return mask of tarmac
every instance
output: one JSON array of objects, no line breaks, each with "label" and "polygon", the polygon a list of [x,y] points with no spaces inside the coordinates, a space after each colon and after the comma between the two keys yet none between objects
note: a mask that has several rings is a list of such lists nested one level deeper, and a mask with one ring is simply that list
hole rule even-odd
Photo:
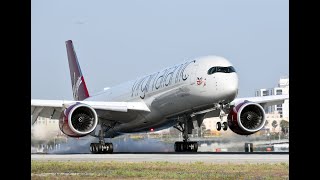
[{"label": "tarmac", "polygon": [[190,153],[188,154],[178,153],[119,153],[112,154],[31,154],[31,160],[40,161],[106,161],[129,162],[156,162],[163,161],[181,163],[201,162],[208,163],[243,163],[289,163],[289,154],[287,153],[273,154],[269,153],[257,154],[242,153],[238,154],[222,153]]}]

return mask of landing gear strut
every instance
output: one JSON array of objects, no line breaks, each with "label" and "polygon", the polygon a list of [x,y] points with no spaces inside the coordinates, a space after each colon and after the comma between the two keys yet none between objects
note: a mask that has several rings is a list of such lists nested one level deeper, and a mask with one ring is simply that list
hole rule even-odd
[{"label": "landing gear strut", "polygon": [[104,128],[100,128],[102,129],[99,132],[99,143],[91,143],[90,146],[90,151],[94,154],[101,154],[112,153],[113,151],[113,144],[111,143],[105,143],[104,138]]},{"label": "landing gear strut", "polygon": [[178,123],[179,124],[173,127],[177,129],[183,134],[183,141],[179,141],[175,142],[174,146],[175,152],[197,152],[198,148],[198,143],[194,141],[188,141],[189,139],[188,134],[190,134],[192,133],[193,125],[191,117],[188,117],[184,116],[182,121]]}]

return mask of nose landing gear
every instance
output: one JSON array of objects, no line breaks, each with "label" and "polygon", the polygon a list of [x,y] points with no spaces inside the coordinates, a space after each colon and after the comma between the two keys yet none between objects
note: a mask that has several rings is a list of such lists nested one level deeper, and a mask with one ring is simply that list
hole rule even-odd
[{"label": "nose landing gear", "polygon": [[216,127],[216,128],[219,132],[221,129],[222,128],[225,132],[228,128],[227,122],[224,122],[220,123],[222,122],[217,122]]},{"label": "nose landing gear", "polygon": [[217,122],[216,127],[217,131],[220,131],[221,129],[222,128],[225,132],[228,128],[228,126],[227,122],[223,122],[223,115],[218,116],[220,117],[220,121],[222,122]]}]

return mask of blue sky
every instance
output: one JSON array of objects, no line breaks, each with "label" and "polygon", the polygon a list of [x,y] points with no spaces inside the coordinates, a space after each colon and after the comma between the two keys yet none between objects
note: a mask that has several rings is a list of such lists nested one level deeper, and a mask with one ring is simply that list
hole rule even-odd
[{"label": "blue sky", "polygon": [[275,87],[281,76],[289,75],[289,0],[204,0],[200,1],[182,0],[171,1],[167,0],[156,1],[138,0],[119,0],[115,1],[97,0],[93,1],[75,0],[32,0],[31,18],[31,98],[36,99],[72,99],[72,93],[65,45],[65,41],[69,39],[73,40],[76,51],[83,74],[90,93],[100,91],[105,87],[109,87],[145,74],[153,72],[189,59],[207,55],[218,55],[227,58],[237,70],[239,78],[239,97],[254,96],[254,89]]}]

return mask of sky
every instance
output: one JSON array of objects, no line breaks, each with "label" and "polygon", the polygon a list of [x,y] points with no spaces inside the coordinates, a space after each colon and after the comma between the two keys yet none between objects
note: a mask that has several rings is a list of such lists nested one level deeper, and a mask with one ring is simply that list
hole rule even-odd
[{"label": "sky", "polygon": [[188,0],[163,0],[159,1],[137,0],[121,0],[113,1],[97,0],[93,1],[75,0],[31,0],[31,99],[57,99],[72,100],[72,89],[65,45],[65,41],[69,39],[73,41],[80,65],[90,94],[100,91],[104,88],[113,86],[162,69],[200,56],[213,55],[223,56],[233,64],[239,76],[239,97],[249,97],[254,95],[256,89],[276,87],[280,77],[289,75],[289,0],[204,0],[200,1]]}]

